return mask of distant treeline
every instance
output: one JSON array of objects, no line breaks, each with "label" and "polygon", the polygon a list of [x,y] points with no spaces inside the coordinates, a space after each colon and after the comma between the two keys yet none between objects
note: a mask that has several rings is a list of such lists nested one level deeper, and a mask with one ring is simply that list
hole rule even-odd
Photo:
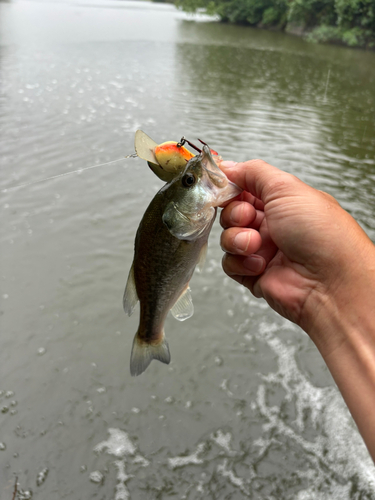
[{"label": "distant treeline", "polygon": [[320,42],[335,42],[354,47],[361,47],[375,49],[375,0],[176,0],[177,5],[187,12],[203,11],[209,14],[215,14],[219,16],[221,21],[273,29],[283,30],[303,34],[311,41]]}]

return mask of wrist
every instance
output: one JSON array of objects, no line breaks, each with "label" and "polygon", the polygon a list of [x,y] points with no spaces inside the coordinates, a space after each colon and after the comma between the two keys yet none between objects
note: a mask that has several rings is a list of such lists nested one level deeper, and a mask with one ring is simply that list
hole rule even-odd
[{"label": "wrist", "polygon": [[375,247],[371,242],[371,248],[365,260],[360,261],[360,265],[352,265],[346,271],[342,266],[339,278],[331,281],[329,288],[322,285],[317,286],[311,294],[301,326],[309,335],[324,357],[328,356],[344,343],[350,345],[357,346],[360,337],[375,339]]},{"label": "wrist", "polygon": [[331,269],[326,269],[325,274],[312,291],[306,303],[300,326],[306,331],[317,346],[324,358],[331,354],[343,343],[356,346],[359,337],[375,338],[375,245],[365,236],[352,254],[348,252],[338,267],[332,264]]}]

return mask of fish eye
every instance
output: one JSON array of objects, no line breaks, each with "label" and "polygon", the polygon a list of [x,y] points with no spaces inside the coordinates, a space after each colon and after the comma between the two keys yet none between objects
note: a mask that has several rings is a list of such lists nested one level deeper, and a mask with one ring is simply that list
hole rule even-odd
[{"label": "fish eye", "polygon": [[193,187],[196,182],[196,176],[190,173],[186,173],[182,178],[182,183],[184,187],[188,188]]}]

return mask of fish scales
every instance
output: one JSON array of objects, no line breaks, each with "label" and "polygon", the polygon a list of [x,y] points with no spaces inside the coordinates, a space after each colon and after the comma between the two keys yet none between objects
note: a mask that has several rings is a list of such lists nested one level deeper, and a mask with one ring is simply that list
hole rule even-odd
[{"label": "fish scales", "polygon": [[[188,284],[194,271],[194,266],[190,263],[197,262],[201,251],[208,238],[201,238],[194,241],[180,240],[173,236],[165,225],[160,223],[164,211],[170,200],[162,195],[164,193],[158,193],[151,202],[145,213],[138,229],[135,243],[134,274],[137,294],[140,302],[140,322],[138,333],[143,342],[159,342],[163,334],[163,325],[167,314]],[[207,229],[207,237],[209,233],[211,226]]]}]

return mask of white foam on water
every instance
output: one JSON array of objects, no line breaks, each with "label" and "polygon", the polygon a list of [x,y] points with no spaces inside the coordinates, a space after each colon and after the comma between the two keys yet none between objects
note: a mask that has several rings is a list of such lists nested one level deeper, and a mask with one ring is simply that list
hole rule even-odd
[{"label": "white foam on water", "polygon": [[199,443],[196,450],[193,454],[186,456],[181,456],[168,459],[169,466],[174,469],[188,465],[199,465],[204,463],[203,459],[199,458],[198,454],[199,455],[204,451],[206,447],[206,443]]},{"label": "white foam on water", "polygon": [[114,464],[118,470],[117,475],[117,480],[118,482],[116,486],[115,500],[130,500],[130,495],[129,491],[126,486],[126,481],[132,477],[127,475],[125,471],[125,462],[122,460],[117,460]]},{"label": "white foam on water", "polygon": [[303,490],[299,491],[295,499],[296,500],[339,500],[348,498],[351,498],[350,493],[352,485],[351,484],[341,485],[337,484],[331,486],[328,492],[317,491],[319,490],[314,486],[307,490]]},{"label": "white foam on water", "polygon": [[118,429],[114,428],[109,428],[108,431],[110,435],[109,439],[100,443],[94,447],[94,452],[101,452],[104,450],[110,455],[120,458],[129,455],[134,455],[136,452],[136,447],[131,441],[127,433]]},{"label": "white foam on water", "polygon": [[104,480],[104,475],[99,471],[94,471],[90,473],[89,478],[91,482],[99,484],[102,483]]},{"label": "white foam on water", "polygon": [[228,478],[229,482],[237,488],[239,488],[241,492],[247,496],[250,496],[250,491],[245,487],[245,483],[244,479],[240,478],[241,477],[236,476],[232,470],[227,468],[228,462],[226,458],[221,465],[220,463],[217,468],[218,473],[220,473],[224,478]]},{"label": "white foam on water", "polygon": [[37,486],[41,486],[45,481],[47,477],[49,470],[48,468],[44,468],[43,470],[38,473],[36,481]]},{"label": "white foam on water", "polygon": [[[117,483],[115,489],[115,495],[114,500],[130,500],[130,493],[126,484],[128,480],[134,477],[133,475],[128,475],[126,472],[126,461],[129,460],[134,464],[144,467],[148,467],[151,463],[147,459],[137,452],[137,448],[131,440],[125,431],[115,428],[108,428],[109,438],[101,442],[94,447],[94,452],[99,453],[104,451],[109,455],[111,455],[117,458],[113,463],[117,470],[116,477]],[[90,474],[90,479],[95,482],[99,483],[104,481],[104,477],[103,474],[100,481],[94,479],[98,477],[98,470]]]},{"label": "white foam on water", "polygon": [[228,396],[231,397],[233,396],[233,394],[228,388],[228,379],[223,379],[222,383],[220,384],[220,388],[224,391],[225,391]]},{"label": "white foam on water", "polygon": [[[313,467],[312,475],[315,484],[306,490],[302,490],[298,493],[297,500],[324,500],[333,498],[343,500],[351,498],[352,480],[356,482],[357,488],[371,495],[375,495],[375,473],[374,466],[367,449],[339,392],[335,387],[318,388],[314,386],[299,369],[295,357],[295,347],[284,344],[277,335],[277,331],[290,325],[286,322],[280,329],[280,325],[262,323],[259,330],[260,336],[277,355],[278,371],[262,377],[265,383],[259,386],[257,396],[257,405],[261,414],[265,419],[264,430],[272,434],[272,439],[268,443],[265,436],[255,444],[259,444],[261,452],[280,436],[285,436],[303,448],[306,453],[306,459]],[[280,408],[267,405],[267,389],[276,385],[282,387],[286,392],[285,401],[294,401],[297,415],[291,426],[280,417]],[[307,410],[310,414],[312,424],[316,428],[318,424],[323,428],[314,439],[307,440],[301,435],[305,429],[304,416]],[[322,487],[328,478],[330,485],[328,489]]]},{"label": "white foam on water", "polygon": [[237,452],[233,451],[230,447],[230,443],[232,438],[232,435],[228,432],[229,433],[225,433],[220,429],[219,428],[216,432],[211,434],[210,437],[216,444],[225,450],[228,455],[229,456],[233,456],[237,455]]},{"label": "white foam on water", "polygon": [[298,404],[296,405],[297,415],[295,423],[301,431],[304,426],[303,421],[304,413],[307,408],[311,411],[311,418],[315,426],[323,408],[324,394],[327,390],[318,388],[314,386],[303,376],[298,367],[295,358],[296,347],[292,346],[287,346],[277,337],[273,336],[274,325],[267,332],[267,327],[262,323],[260,327],[260,333],[269,346],[277,355],[279,368],[278,372],[263,376],[264,380],[271,384],[280,384],[286,392],[286,401],[292,401],[295,396],[298,395]]},{"label": "white foam on water", "polygon": [[134,464],[138,464],[142,466],[143,467],[147,467],[150,465],[150,461],[145,458],[139,454],[135,456],[133,462]]}]

